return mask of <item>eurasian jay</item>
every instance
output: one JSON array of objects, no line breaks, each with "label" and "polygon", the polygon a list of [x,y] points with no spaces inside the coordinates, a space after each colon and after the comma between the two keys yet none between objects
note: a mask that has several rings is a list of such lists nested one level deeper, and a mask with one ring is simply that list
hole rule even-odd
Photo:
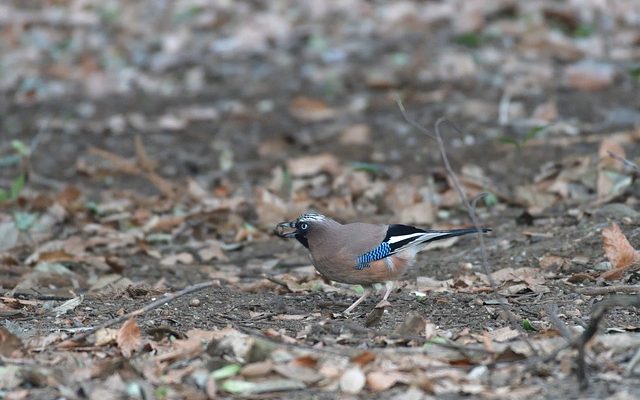
[{"label": "eurasian jay", "polygon": [[[345,310],[345,314],[351,313],[369,294],[373,284],[385,282],[387,287],[382,302],[386,302],[393,288],[393,283],[404,271],[415,263],[417,253],[430,242],[477,232],[477,228],[468,228],[448,230],[425,230],[407,225],[395,224],[391,225],[360,223],[341,224],[334,220],[321,214],[309,212],[302,215],[293,221],[278,224],[275,231],[278,236],[285,238],[296,238],[309,252],[313,265],[322,275],[331,280],[349,284],[359,284],[363,286],[364,294]],[[290,232],[284,232],[284,228],[295,228]],[[481,232],[487,232],[491,229],[481,228]]]}]

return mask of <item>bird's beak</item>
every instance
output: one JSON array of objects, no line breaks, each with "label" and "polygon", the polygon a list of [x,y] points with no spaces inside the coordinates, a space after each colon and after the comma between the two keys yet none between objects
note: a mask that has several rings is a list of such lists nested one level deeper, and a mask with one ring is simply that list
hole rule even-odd
[{"label": "bird's beak", "polygon": [[294,228],[295,230],[295,221],[290,221],[292,222],[283,222],[278,224],[275,228],[273,233],[278,236],[282,238],[294,238],[297,232],[297,230],[296,230],[289,232],[285,232],[285,229],[290,228]]}]

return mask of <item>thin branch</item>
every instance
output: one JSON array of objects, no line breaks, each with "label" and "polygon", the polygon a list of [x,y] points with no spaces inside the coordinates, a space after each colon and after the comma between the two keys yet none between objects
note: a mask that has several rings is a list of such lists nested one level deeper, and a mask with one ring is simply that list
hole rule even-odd
[{"label": "thin branch", "polygon": [[528,339],[522,327],[514,314],[509,308],[506,299],[499,294],[497,286],[490,272],[487,252],[483,234],[475,209],[476,202],[479,200],[479,196],[470,202],[460,182],[449,161],[447,154],[445,145],[440,132],[440,126],[446,123],[460,134],[464,133],[453,123],[445,118],[439,118],[435,125],[435,134],[425,128],[420,124],[408,116],[401,100],[396,97],[396,102],[406,122],[418,130],[437,142],[439,151],[448,176],[461,201],[465,207],[472,222],[477,231],[477,236],[479,241],[482,260],[482,268],[495,295],[498,299],[506,301],[499,301],[501,307],[505,312],[511,323],[519,332],[523,334],[523,339],[534,354],[538,355],[538,352]]},{"label": "thin branch", "polygon": [[181,290],[167,295],[146,305],[143,307],[118,317],[111,319],[91,328],[90,329],[59,344],[62,347],[72,346],[74,342],[78,342],[85,339],[100,329],[106,328],[120,323],[129,319],[143,314],[147,312],[177,299],[185,295],[189,294],[214,286],[219,285],[219,280],[213,280],[188,286]]},{"label": "thin branch", "polygon": [[556,304],[549,304],[546,308],[547,313],[550,320],[552,324],[558,331],[564,339],[565,338],[569,343],[574,339],[572,334],[566,325],[559,317],[557,313],[557,308],[558,308]]},{"label": "thin branch", "polygon": [[610,151],[608,151],[608,155],[613,158],[622,163],[627,167],[633,170],[636,174],[640,173],[640,166],[639,166],[634,162],[616,154]]},{"label": "thin branch", "polygon": [[640,294],[640,285],[611,285],[613,286],[595,287],[590,287],[578,288],[575,292],[585,295],[594,296],[608,294],[616,293],[635,294]]}]

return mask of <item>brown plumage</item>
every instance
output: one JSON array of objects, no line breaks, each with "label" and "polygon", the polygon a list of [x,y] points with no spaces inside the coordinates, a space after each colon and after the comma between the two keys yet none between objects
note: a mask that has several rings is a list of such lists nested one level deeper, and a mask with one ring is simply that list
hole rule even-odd
[{"label": "brown plumage", "polygon": [[[348,313],[367,297],[373,284],[385,282],[387,289],[383,298],[383,303],[387,300],[395,281],[409,268],[415,263],[416,255],[428,242],[476,232],[475,228],[441,231],[425,230],[405,225],[390,225],[359,223],[342,224],[321,214],[307,213],[302,215],[294,221],[278,224],[275,233],[284,238],[295,238],[308,249],[313,265],[322,275],[331,280],[349,284],[361,284],[365,289],[365,293],[344,312]],[[292,232],[283,232],[282,228],[295,228]],[[483,227],[482,232],[489,231]]]}]

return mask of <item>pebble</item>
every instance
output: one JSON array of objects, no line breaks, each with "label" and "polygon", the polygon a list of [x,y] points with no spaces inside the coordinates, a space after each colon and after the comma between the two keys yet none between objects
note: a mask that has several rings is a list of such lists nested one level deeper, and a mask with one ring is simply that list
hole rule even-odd
[{"label": "pebble", "polygon": [[201,302],[198,298],[194,298],[190,300],[189,305],[192,307],[196,307],[200,306]]}]

